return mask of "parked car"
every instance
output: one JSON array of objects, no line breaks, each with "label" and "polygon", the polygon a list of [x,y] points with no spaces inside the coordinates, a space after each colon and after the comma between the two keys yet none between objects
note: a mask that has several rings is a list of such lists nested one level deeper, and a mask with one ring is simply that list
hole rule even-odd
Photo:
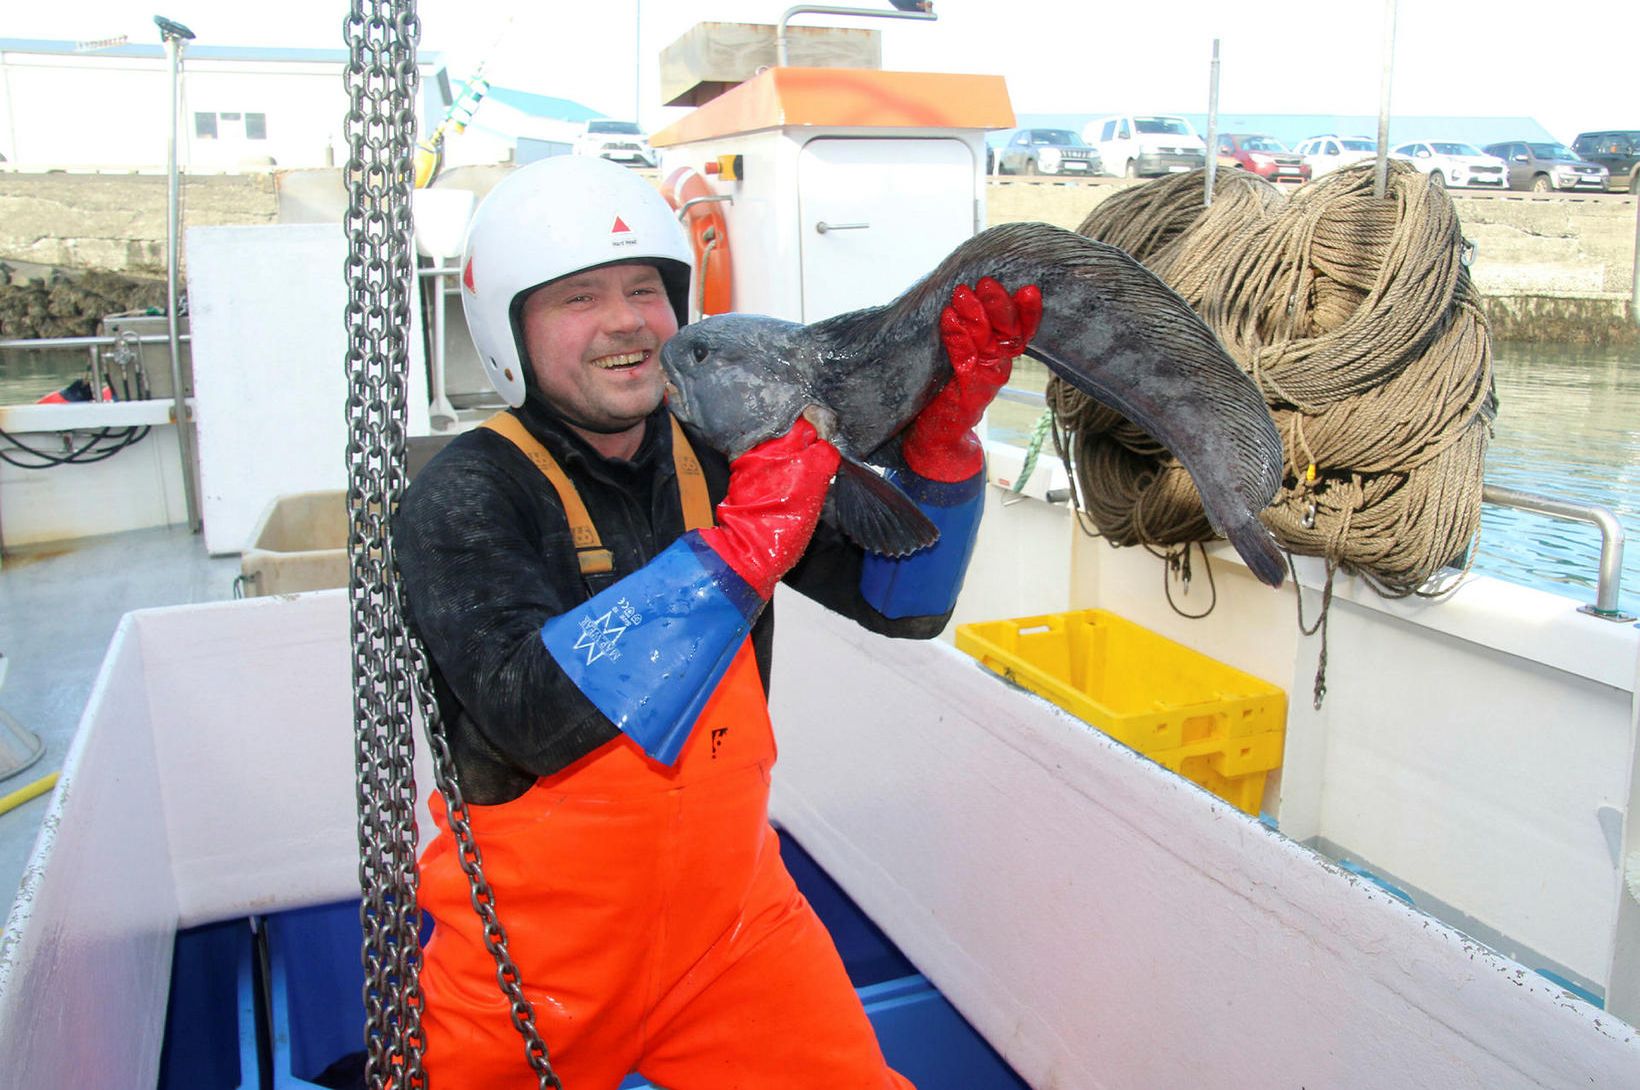
[{"label": "parked car", "polygon": [[1293,150],[1311,167],[1312,178],[1318,178],[1334,170],[1374,158],[1378,152],[1375,139],[1361,136],[1341,136],[1334,133],[1312,137],[1300,142]]},{"label": "parked car", "polygon": [[1602,191],[1606,189],[1609,174],[1606,167],[1583,160],[1572,149],[1556,142],[1512,141],[1488,145],[1482,150],[1505,161],[1510,189],[1540,192],[1569,191]]},{"label": "parked car", "polygon": [[573,150],[574,154],[600,157],[634,167],[655,168],[658,164],[658,159],[642,129],[634,122],[611,120],[591,120],[576,141]]},{"label": "parked car", "polygon": [[1417,141],[1397,146],[1392,153],[1393,157],[1407,160],[1419,171],[1429,176],[1432,183],[1440,187],[1469,187],[1502,190],[1507,188],[1506,166],[1501,158],[1485,154],[1467,143],[1440,141]]},{"label": "parked car", "polygon": [[1310,180],[1312,169],[1303,159],[1275,138],[1265,134],[1230,133],[1217,135],[1218,159],[1221,164],[1232,163],[1270,181],[1300,183]]},{"label": "parked car", "polygon": [[1571,147],[1584,159],[1606,167],[1609,174],[1609,186],[1626,177],[1628,192],[1640,192],[1640,130],[1604,130],[1578,134]]},{"label": "parked car", "polygon": [[1098,150],[1108,172],[1132,178],[1156,176],[1204,168],[1206,156],[1205,143],[1185,118],[1172,115],[1147,115],[1125,114],[1101,118],[1088,124],[1082,131],[1084,141]]},{"label": "parked car", "polygon": [[1102,173],[1102,160],[1099,151],[1085,144],[1078,135],[1068,129],[1020,129],[1001,150],[997,158],[997,174],[1094,175]]}]

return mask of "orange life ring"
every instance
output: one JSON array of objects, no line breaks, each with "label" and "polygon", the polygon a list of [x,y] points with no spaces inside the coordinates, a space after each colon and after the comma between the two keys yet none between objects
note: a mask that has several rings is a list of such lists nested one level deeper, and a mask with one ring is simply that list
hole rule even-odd
[{"label": "orange life ring", "polygon": [[695,262],[695,288],[691,308],[702,316],[726,313],[732,310],[732,267],[726,221],[720,201],[689,202],[716,195],[703,176],[693,168],[685,166],[672,171],[662,187],[663,195],[673,209],[682,212],[682,221],[691,241]]}]

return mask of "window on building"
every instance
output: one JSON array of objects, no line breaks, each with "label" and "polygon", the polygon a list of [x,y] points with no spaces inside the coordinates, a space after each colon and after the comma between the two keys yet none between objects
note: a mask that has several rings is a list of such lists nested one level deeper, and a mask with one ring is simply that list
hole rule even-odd
[{"label": "window on building", "polygon": [[241,139],[252,140],[267,140],[266,114],[247,112],[195,112],[194,119],[196,138],[233,142]]}]

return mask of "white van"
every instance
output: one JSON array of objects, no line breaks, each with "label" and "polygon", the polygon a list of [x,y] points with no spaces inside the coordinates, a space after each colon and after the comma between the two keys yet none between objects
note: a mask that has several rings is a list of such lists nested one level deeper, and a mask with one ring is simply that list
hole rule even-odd
[{"label": "white van", "polygon": [[1175,115],[1153,115],[1125,114],[1101,118],[1090,123],[1083,129],[1084,142],[1099,149],[1106,172],[1131,178],[1156,176],[1202,168],[1205,164],[1205,143],[1185,118]]}]

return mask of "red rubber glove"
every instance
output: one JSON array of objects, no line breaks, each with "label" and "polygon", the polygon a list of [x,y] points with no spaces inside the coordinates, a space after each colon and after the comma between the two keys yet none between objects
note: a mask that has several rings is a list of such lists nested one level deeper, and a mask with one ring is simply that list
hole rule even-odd
[{"label": "red rubber glove", "polygon": [[967,480],[984,468],[983,448],[973,430],[996,394],[1008,381],[1013,361],[1035,335],[1042,313],[1041,293],[1035,285],[1023,286],[1011,296],[996,280],[984,276],[973,291],[959,283],[940,319],[940,336],[954,375],[912,422],[902,442],[902,453],[910,470],[927,479],[950,483]]},{"label": "red rubber glove", "polygon": [[819,438],[809,420],[800,417],[786,434],[754,446],[731,463],[727,493],[716,509],[717,526],[699,531],[704,541],[766,601],[772,596],[774,585],[794,566],[808,546],[820,515],[826,493],[841,459],[833,445]]}]

